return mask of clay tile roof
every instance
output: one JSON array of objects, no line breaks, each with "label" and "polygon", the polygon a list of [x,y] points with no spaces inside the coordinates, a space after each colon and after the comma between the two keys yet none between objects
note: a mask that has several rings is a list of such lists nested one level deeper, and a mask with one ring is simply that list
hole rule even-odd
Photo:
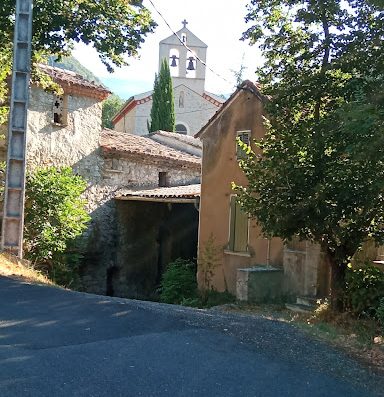
[{"label": "clay tile roof", "polygon": [[42,64],[39,64],[39,69],[50,76],[54,81],[63,87],[65,91],[69,91],[71,93],[83,94],[85,96],[94,97],[101,100],[105,99],[111,92],[104,86],[87,80],[80,75],[72,71],[67,70]]},{"label": "clay tile roof", "polygon": [[159,160],[170,161],[177,165],[187,165],[196,168],[200,168],[201,160],[199,157],[186,153],[180,151],[159,143],[147,137],[130,134],[107,129],[104,129],[101,135],[100,146],[104,155],[110,155],[117,154],[130,157],[137,157],[144,162],[147,160]]},{"label": "clay tile roof", "polygon": [[115,198],[121,200],[133,198],[138,199],[142,198],[165,199],[194,199],[200,196],[200,184],[189,185],[172,187],[162,187],[151,189],[136,190],[132,190],[122,189],[116,192]]}]

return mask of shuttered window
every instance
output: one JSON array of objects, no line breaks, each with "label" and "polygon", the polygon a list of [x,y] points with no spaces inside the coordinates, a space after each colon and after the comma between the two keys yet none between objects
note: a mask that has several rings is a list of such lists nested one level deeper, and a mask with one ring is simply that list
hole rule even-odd
[{"label": "shuttered window", "polygon": [[243,211],[239,205],[236,200],[236,196],[232,196],[230,204],[230,222],[229,245],[229,250],[236,252],[247,252],[248,236],[248,214]]},{"label": "shuttered window", "polygon": [[[237,134],[237,138],[247,145],[250,146],[250,142],[251,132],[249,131],[238,131]],[[237,149],[237,158],[238,160],[247,158],[246,157],[246,152],[243,148],[239,146],[238,141],[236,141]]]}]

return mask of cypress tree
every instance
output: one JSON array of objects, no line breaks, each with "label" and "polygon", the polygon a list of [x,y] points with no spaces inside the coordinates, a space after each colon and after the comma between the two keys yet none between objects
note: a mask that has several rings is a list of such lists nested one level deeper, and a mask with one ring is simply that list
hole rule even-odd
[{"label": "cypress tree", "polygon": [[160,130],[170,131],[175,132],[175,126],[174,99],[172,80],[168,63],[166,59],[163,59],[159,74],[155,74],[154,88],[152,96],[152,107],[150,116],[151,120],[148,124],[149,132]]}]

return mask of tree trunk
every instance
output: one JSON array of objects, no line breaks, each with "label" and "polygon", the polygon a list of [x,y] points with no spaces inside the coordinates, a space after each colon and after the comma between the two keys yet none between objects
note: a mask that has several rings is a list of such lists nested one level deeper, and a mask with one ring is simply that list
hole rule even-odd
[{"label": "tree trunk", "polygon": [[343,296],[345,285],[345,275],[347,266],[343,262],[336,259],[336,254],[327,250],[326,254],[327,256],[327,260],[329,264],[331,272],[331,292],[330,301],[332,310],[338,311],[342,311],[344,307],[343,300]]}]

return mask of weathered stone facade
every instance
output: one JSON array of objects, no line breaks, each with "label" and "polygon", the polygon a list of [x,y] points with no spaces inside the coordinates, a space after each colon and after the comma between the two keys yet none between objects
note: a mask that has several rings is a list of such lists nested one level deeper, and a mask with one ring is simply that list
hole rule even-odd
[{"label": "weathered stone facade", "polygon": [[[78,174],[85,178],[88,184],[83,196],[88,200],[87,209],[91,217],[90,225],[83,236],[85,247],[80,273],[83,289],[89,292],[104,294],[111,290],[128,291],[121,286],[110,286],[118,254],[117,246],[122,240],[118,233],[129,225],[119,227],[117,223],[118,219],[116,208],[115,194],[117,190],[124,188],[131,189],[157,187],[159,183],[159,172],[167,174],[167,183],[174,185],[181,185],[199,182],[200,172],[200,158],[163,145],[148,138],[136,137],[111,131],[103,131],[101,125],[102,101],[109,93],[106,89],[85,81],[74,73],[48,68],[52,76],[64,89],[63,105],[59,119],[54,113],[57,97],[35,86],[31,87],[28,117],[27,146],[27,165],[29,169],[47,166],[69,166]],[[124,270],[124,261],[119,253],[121,273],[130,273]],[[119,145],[119,150],[115,150],[115,142]],[[128,217],[135,218],[131,213]],[[118,141],[113,140],[117,135]],[[197,225],[195,231],[197,237]]]},{"label": "weathered stone facade", "polygon": [[102,160],[99,153],[99,141],[102,128],[100,123],[102,110],[101,103],[98,99],[83,96],[67,95],[66,122],[61,125],[53,122],[53,107],[55,96],[34,86],[30,92],[30,105],[28,115],[27,154],[27,163],[29,169],[39,166],[71,166],[75,172],[87,179],[92,184],[98,183],[101,178],[101,168]]}]

